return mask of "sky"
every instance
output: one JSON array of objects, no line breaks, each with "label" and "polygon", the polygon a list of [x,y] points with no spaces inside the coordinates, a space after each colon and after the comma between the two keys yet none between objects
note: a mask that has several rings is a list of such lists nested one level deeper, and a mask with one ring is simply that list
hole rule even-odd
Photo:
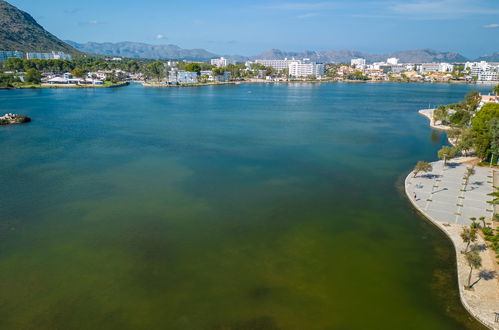
[{"label": "sky", "polygon": [[328,0],[308,1],[272,0],[268,1],[188,0],[45,0],[6,0],[12,4],[29,13],[46,29],[63,40],[105,42],[133,41],[154,44],[174,44],[184,48],[203,48],[218,54],[256,55],[270,48],[275,48],[290,51],[348,49],[374,53],[387,53],[400,50],[430,48],[442,51],[456,51],[470,58],[499,51],[499,0]]}]

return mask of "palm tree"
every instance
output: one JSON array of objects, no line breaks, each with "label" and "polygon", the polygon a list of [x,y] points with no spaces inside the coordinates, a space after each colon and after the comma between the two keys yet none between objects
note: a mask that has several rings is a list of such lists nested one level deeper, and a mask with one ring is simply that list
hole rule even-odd
[{"label": "palm tree", "polygon": [[477,248],[474,248],[467,252],[465,257],[467,263],[470,268],[470,272],[469,272],[467,289],[471,289],[473,285],[471,285],[471,280],[473,269],[477,269],[481,267],[482,265],[482,260],[479,253]]},{"label": "palm tree", "polygon": [[499,96],[499,84],[495,86],[493,90],[494,93]]}]

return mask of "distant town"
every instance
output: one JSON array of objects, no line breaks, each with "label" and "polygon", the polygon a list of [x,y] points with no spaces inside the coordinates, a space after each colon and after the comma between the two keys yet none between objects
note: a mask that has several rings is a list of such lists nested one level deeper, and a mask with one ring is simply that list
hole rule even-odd
[{"label": "distant town", "polygon": [[47,87],[66,86],[109,86],[127,81],[141,82],[146,86],[182,86],[238,82],[338,81],[416,82],[434,82],[493,83],[498,81],[499,63],[491,63],[486,61],[458,63],[401,63],[398,58],[388,58],[383,62],[368,63],[365,58],[354,58],[348,63],[318,63],[306,58],[300,59],[291,58],[279,59],[258,59],[240,64],[223,57],[214,58],[209,62],[194,61],[133,59],[118,57],[78,57],[73,59],[71,55],[55,51],[44,53],[36,52],[0,51],[0,63],[3,74],[0,78],[0,87],[17,87],[38,85]]}]

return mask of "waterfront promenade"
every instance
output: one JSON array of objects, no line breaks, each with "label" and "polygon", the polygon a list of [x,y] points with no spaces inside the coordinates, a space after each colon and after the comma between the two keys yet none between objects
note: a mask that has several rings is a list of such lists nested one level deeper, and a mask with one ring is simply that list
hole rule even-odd
[{"label": "waterfront promenade", "polygon": [[[459,287],[462,303],[470,313],[491,329],[499,329],[499,323],[495,322],[495,313],[499,313],[499,284],[496,273],[498,268],[495,259],[495,253],[489,249],[485,249],[480,252],[482,259],[482,268],[473,272],[472,283],[478,281],[471,290],[463,289],[467,283],[469,268],[461,251],[465,249],[466,244],[462,240],[460,236],[463,227],[471,224],[470,216],[478,219],[483,216],[490,221],[493,215],[493,206],[486,202],[493,198],[487,195],[493,191],[493,170],[488,168],[475,167],[475,174],[471,175],[468,181],[464,180],[465,173],[470,166],[457,160],[448,162],[445,166],[443,161],[434,162],[432,171],[427,173],[419,173],[415,179],[412,171],[407,177],[405,181],[406,194],[414,206],[424,215],[451,238],[456,250]],[[485,241],[479,236],[477,243],[485,248]]]}]

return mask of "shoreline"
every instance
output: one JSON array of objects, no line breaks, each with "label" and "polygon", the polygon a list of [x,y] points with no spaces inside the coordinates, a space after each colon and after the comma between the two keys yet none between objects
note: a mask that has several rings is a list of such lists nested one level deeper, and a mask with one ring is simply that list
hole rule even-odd
[{"label": "shoreline", "polygon": [[38,85],[31,85],[7,87],[0,87],[0,90],[7,90],[30,89],[80,89],[103,88],[115,88],[127,86],[131,83],[125,82],[109,85],[79,85],[57,84],[47,84],[43,83]]},{"label": "shoreline", "polygon": [[[472,316],[487,328],[496,330],[499,329],[499,323],[495,322],[494,313],[499,313],[497,297],[485,296],[485,292],[489,292],[487,288],[480,287],[480,290],[474,288],[473,291],[465,289],[469,269],[466,263],[464,254],[461,252],[466,245],[462,240],[460,236],[461,231],[464,226],[457,223],[450,223],[436,219],[418,204],[412,195],[415,191],[412,184],[417,178],[413,178],[413,173],[411,170],[404,180],[405,193],[407,198],[415,209],[428,221],[445,234],[447,238],[451,241],[455,251],[457,278],[460,299],[463,306],[469,313]],[[495,267],[495,259],[492,255],[489,250],[481,251],[482,260],[484,265]],[[492,289],[491,293],[497,295],[499,287],[497,279],[493,279],[489,282],[481,281],[481,284],[488,284]],[[481,245],[486,243],[484,239],[478,234],[477,244]],[[474,270],[473,276],[476,277],[479,270]],[[432,162],[433,166],[440,162]]]}]

